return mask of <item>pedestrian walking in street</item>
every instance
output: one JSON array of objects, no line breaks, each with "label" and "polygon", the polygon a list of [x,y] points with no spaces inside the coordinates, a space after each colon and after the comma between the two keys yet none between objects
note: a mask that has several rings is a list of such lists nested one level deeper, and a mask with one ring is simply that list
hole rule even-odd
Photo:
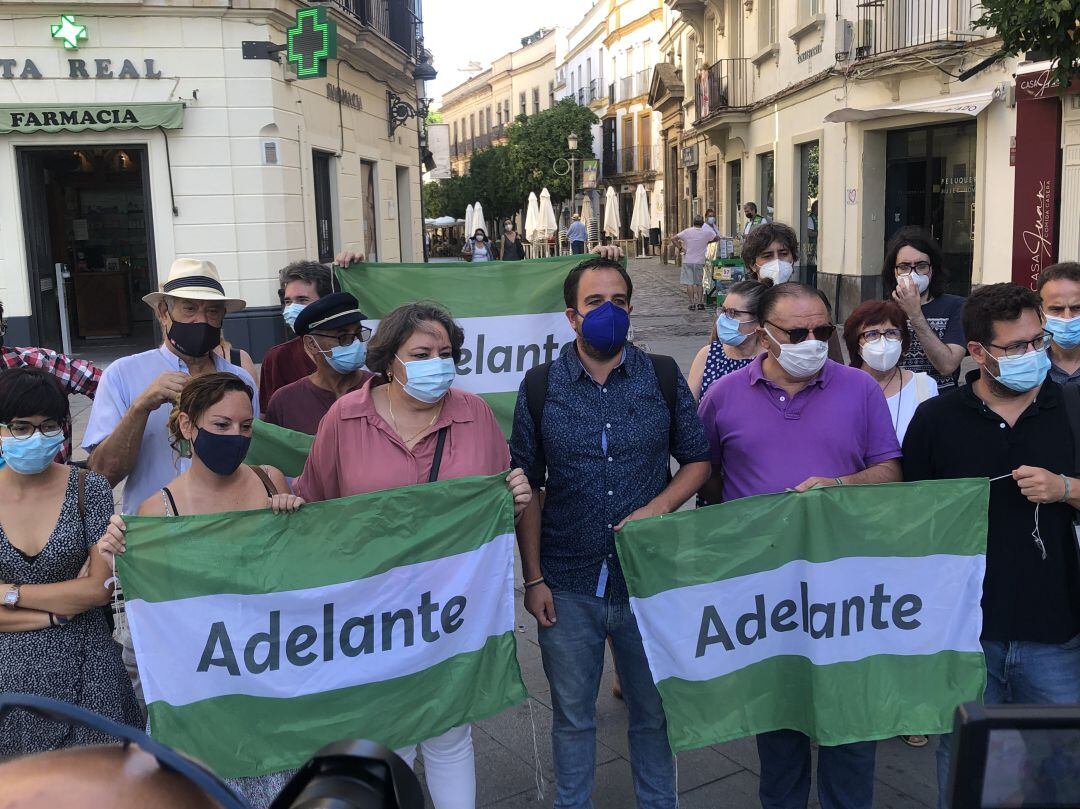
[{"label": "pedestrian walking in street", "polygon": [[[708,450],[689,389],[671,358],[648,355],[627,342],[634,284],[618,260],[600,258],[583,261],[569,273],[563,286],[567,317],[577,336],[554,361],[529,370],[519,390],[511,442],[513,464],[526,470],[534,495],[518,525],[526,608],[537,620],[544,668],[552,693],[556,807],[591,807],[596,747],[595,709],[609,635],[629,716],[629,750],[638,807],[673,809],[677,803],[673,757],[667,740],[665,716],[649,668],[615,549],[615,534],[629,521],[674,511],[692,496],[708,475]],[[668,471],[671,456],[681,465],[673,479]],[[538,494],[546,486],[542,506]]]},{"label": "pedestrian walking in street", "polygon": [[478,228],[471,239],[467,242],[462,251],[463,257],[468,261],[473,263],[490,261],[495,259],[491,245],[487,238],[487,234],[482,228]]},{"label": "pedestrian walking in street", "polygon": [[511,223],[507,222],[504,227],[504,234],[502,239],[499,252],[500,260],[506,261],[517,260],[524,260],[525,256],[524,247],[516,231]]},{"label": "pedestrian walking in street", "polygon": [[575,213],[572,218],[572,221],[567,231],[567,238],[570,244],[571,250],[571,254],[584,254],[587,237],[587,229],[585,225],[581,220],[580,215]]},{"label": "pedestrian walking in street", "polygon": [[1053,337],[1049,352],[1051,360],[1050,377],[1060,385],[1080,385],[1080,262],[1063,262],[1045,268],[1040,275],[1037,284],[1047,328]]},{"label": "pedestrian walking in street", "polygon": [[[259,388],[260,411],[265,411],[273,395],[278,389],[308,376],[314,371],[314,364],[304,349],[302,340],[295,335],[294,325],[297,318],[306,306],[332,293],[332,281],[331,270],[321,263],[310,261],[298,261],[288,265],[280,271],[279,278],[283,304],[283,318],[293,337],[285,342],[267,349],[262,361]],[[352,259],[362,260],[362,256],[355,256],[350,253],[342,253],[336,260],[340,266],[348,266]]]},{"label": "pedestrian walking in street", "polygon": [[718,315],[713,327],[709,344],[700,349],[694,359],[688,378],[688,384],[696,400],[700,401],[713,383],[724,376],[746,366],[763,350],[757,335],[759,325],[758,312],[761,299],[768,286],[758,281],[750,280],[736,283],[730,289],[718,309]]},{"label": "pedestrian walking in street", "polygon": [[890,301],[867,301],[856,307],[844,324],[844,335],[851,366],[866,371],[878,384],[886,398],[897,439],[902,443],[908,426],[918,406],[928,399],[938,395],[937,383],[928,374],[900,368],[899,361],[909,346],[911,337],[906,325],[906,317],[898,305]]},{"label": "pedestrian walking in street", "polygon": [[[323,419],[303,473],[296,483],[298,493],[312,502],[460,477],[499,474],[511,467],[506,441],[490,407],[478,396],[452,387],[465,336],[447,311],[431,304],[415,303],[398,307],[383,318],[367,352],[367,365],[377,378],[337,400]],[[471,809],[475,806],[476,778],[471,729],[467,724],[420,743],[427,782],[436,809]],[[507,485],[514,497],[515,513],[519,515],[531,497],[530,488],[522,470],[516,468],[507,477]],[[411,765],[416,761],[416,746],[396,751]],[[425,698],[417,696],[417,711]],[[422,494],[416,508],[423,509]]]},{"label": "pedestrian walking in street", "polygon": [[[987,670],[984,703],[1080,704],[1080,572],[1072,523],[1080,503],[1080,479],[1075,477],[1080,459],[1080,387],[1062,386],[1048,378],[1050,336],[1045,327],[1039,294],[1015,284],[988,285],[972,293],[963,309],[963,331],[968,338],[967,349],[978,367],[967,375],[967,384],[921,404],[909,426],[903,445],[904,476],[911,481],[963,478],[990,478],[990,487],[981,639]],[[942,735],[938,753],[939,807],[946,807],[951,737]]]},{"label": "pedestrian walking in street", "polygon": [[160,347],[116,360],[104,371],[81,445],[90,453],[88,467],[105,476],[113,487],[125,480],[121,512],[133,514],[144,500],[186,469],[186,461],[181,459],[179,471],[168,438],[168,423],[171,407],[189,378],[217,371],[234,373],[254,390],[255,382],[243,368],[232,365],[213,350],[220,344],[220,332],[226,313],[243,310],[244,300],[226,297],[215,266],[207,260],[179,259],[174,262],[161,289],[142,298],[158,317],[165,339]]},{"label": "pedestrian walking in street", "polygon": [[323,416],[338,399],[366,383],[373,375],[363,369],[371,330],[363,325],[364,316],[355,297],[349,293],[340,292],[331,294],[308,305],[297,317],[294,328],[315,368],[311,375],[281,388],[274,394],[264,416],[265,421],[289,429],[314,435]]},{"label": "pedestrian walking in street", "polygon": [[703,272],[706,258],[706,250],[709,244],[718,240],[718,234],[700,215],[693,218],[693,226],[678,233],[672,239],[675,245],[682,253],[682,262],[680,274],[680,283],[685,287],[689,302],[688,310],[704,310]]},{"label": "pedestrian walking in street", "polygon": [[[89,361],[70,357],[46,348],[9,346],[4,343],[7,331],[7,324],[3,317],[4,311],[0,301],[0,370],[25,367],[36,368],[47,372],[57,381],[65,394],[86,396],[93,400],[103,371]],[[56,457],[57,463],[65,463],[70,459],[72,448],[70,420],[64,424],[64,440]]]},{"label": "pedestrian walking in street", "polygon": [[[61,700],[138,728],[142,722],[131,685],[101,608],[110,601],[112,590],[104,584],[112,576],[111,555],[120,547],[104,536],[113,510],[112,491],[102,476],[53,461],[64,440],[64,425],[71,421],[67,395],[48,372],[31,368],[0,370],[0,515],[0,691],[32,694]],[[84,728],[68,728],[21,711],[13,711],[0,726],[0,759],[72,746],[109,743],[109,738]]]},{"label": "pedestrian walking in street", "polygon": [[901,361],[901,366],[912,371],[928,373],[937,383],[940,390],[944,391],[958,384],[960,364],[966,354],[961,315],[965,299],[945,292],[948,281],[943,255],[936,241],[919,228],[906,227],[898,231],[886,248],[881,275],[886,298],[895,301],[906,314],[911,335],[910,346]]},{"label": "pedestrian walking in street", "polygon": [[[878,385],[866,374],[827,359],[828,342],[835,331],[827,298],[813,287],[791,282],[767,288],[760,301],[758,337],[767,350],[749,365],[716,381],[703,398],[699,410],[711,450],[713,474],[701,494],[710,503],[791,490],[801,492],[820,487],[900,481],[900,450],[887,405]],[[764,809],[806,809],[811,789],[811,744],[808,736],[793,730],[776,730],[756,737],[761,767],[759,794]],[[819,747],[816,784],[823,809],[868,809],[872,806],[876,741],[861,741],[839,746]]]},{"label": "pedestrian walking in street", "polygon": [[[248,466],[243,463],[250,442],[254,409],[254,388],[237,376],[228,372],[205,374],[189,380],[183,387],[169,417],[168,426],[170,446],[177,455],[189,459],[186,470],[144,500],[138,510],[138,515],[168,518],[269,508],[278,514],[296,511],[305,501],[291,493],[282,472],[270,466]],[[256,809],[266,809],[292,775],[292,770],[251,777],[229,779],[229,783],[246,797]],[[126,655],[138,666],[129,634],[124,637]],[[115,527],[121,534],[125,527],[121,520]]]}]

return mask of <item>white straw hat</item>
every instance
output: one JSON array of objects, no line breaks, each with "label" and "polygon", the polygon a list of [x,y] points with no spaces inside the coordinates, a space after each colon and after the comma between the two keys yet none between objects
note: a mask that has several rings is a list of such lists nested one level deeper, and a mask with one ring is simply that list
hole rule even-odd
[{"label": "white straw hat", "polygon": [[191,259],[177,259],[173,263],[160,291],[147,294],[142,300],[154,309],[165,296],[223,303],[230,314],[245,309],[246,303],[243,299],[226,297],[216,266],[210,261]]}]

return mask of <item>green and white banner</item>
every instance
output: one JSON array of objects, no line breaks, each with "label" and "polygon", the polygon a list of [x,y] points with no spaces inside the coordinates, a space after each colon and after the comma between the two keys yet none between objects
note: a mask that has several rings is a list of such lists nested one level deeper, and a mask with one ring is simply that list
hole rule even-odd
[{"label": "green and white banner", "polygon": [[981,697],[986,679],[980,640],[989,484],[981,479],[870,486],[837,487],[743,499],[726,504],[629,523],[618,536],[617,546],[651,670],[663,701],[672,748],[677,752],[781,728],[798,729],[824,745],[951,730],[954,706]]},{"label": "green and white banner", "polygon": [[562,288],[567,273],[587,256],[576,256],[508,262],[400,264],[385,263],[357,264],[336,271],[342,288],[356,297],[364,314],[376,321],[401,304],[422,300],[434,300],[448,309],[465,332],[465,341],[456,387],[484,396],[509,436],[517,391],[526,371],[533,366],[556,358],[562,346],[574,340],[574,333],[566,319]]},{"label": "green and white banner", "polygon": [[267,465],[275,467],[288,477],[298,477],[302,472],[314,441],[314,436],[256,419],[252,424],[252,440],[245,458],[245,463],[252,465]]},{"label": "green and white banner", "polygon": [[445,481],[308,505],[291,515],[274,515],[268,510],[170,518],[128,517],[127,552],[119,559],[119,574],[127,597],[126,608],[154,737],[206,762],[223,777],[252,776],[296,767],[322,745],[343,738],[366,738],[395,749],[496,713],[526,698],[515,653],[513,569],[514,528],[512,503],[501,475]]}]

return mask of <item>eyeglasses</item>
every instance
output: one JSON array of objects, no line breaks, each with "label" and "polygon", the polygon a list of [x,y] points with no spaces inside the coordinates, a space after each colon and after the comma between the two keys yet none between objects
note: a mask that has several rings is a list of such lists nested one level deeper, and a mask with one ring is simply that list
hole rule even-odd
[{"label": "eyeglasses", "polygon": [[1001,346],[991,343],[985,344],[985,347],[992,347],[1003,351],[1006,358],[1016,358],[1024,355],[1032,351],[1040,351],[1048,348],[1052,338],[1051,332],[1044,331],[1040,336],[1031,340],[1017,343],[1013,343],[1007,346]]},{"label": "eyeglasses", "polygon": [[898,275],[910,275],[913,271],[921,275],[925,275],[929,274],[932,265],[926,261],[921,261],[913,263],[908,262],[896,263],[895,268]]},{"label": "eyeglasses", "polygon": [[809,329],[801,327],[790,329],[786,329],[771,321],[764,321],[769,325],[773,326],[787,335],[790,342],[796,344],[805,341],[812,333],[815,340],[823,342],[828,342],[835,332],[835,324],[828,324],[819,326]]},{"label": "eyeglasses", "polygon": [[[750,322],[757,319],[755,313],[745,310],[741,310],[733,308],[721,308],[719,311],[730,319],[742,322]],[[747,316],[746,320],[741,320],[738,315],[743,315]]]},{"label": "eyeglasses", "polygon": [[901,330],[897,328],[891,328],[883,330],[874,329],[863,332],[860,336],[863,340],[872,342],[877,340],[882,337],[890,341],[901,341],[903,335]]},{"label": "eyeglasses", "polygon": [[8,423],[0,423],[0,427],[6,428],[14,438],[21,440],[28,440],[35,432],[40,432],[44,438],[53,438],[63,433],[63,425],[55,421],[49,420],[39,425],[35,425],[25,421],[15,421]]},{"label": "eyeglasses", "polygon": [[367,327],[363,327],[357,332],[342,334],[331,334],[320,332],[309,332],[310,335],[324,338],[335,341],[340,347],[346,347],[353,344],[358,337],[361,342],[367,342],[373,331]]},{"label": "eyeglasses", "polygon": [[70,728],[81,727],[111,736],[121,741],[125,751],[133,744],[153,757],[163,769],[175,773],[191,782],[225,809],[250,809],[249,804],[213,773],[197,762],[158,742],[137,729],[124,725],[72,704],[41,696],[15,693],[2,693],[0,697],[0,726],[12,711],[19,709]]}]

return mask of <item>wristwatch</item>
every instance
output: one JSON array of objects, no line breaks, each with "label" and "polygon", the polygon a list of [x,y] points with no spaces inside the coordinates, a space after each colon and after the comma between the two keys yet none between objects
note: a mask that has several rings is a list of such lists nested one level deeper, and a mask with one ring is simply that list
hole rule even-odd
[{"label": "wristwatch", "polygon": [[16,609],[20,598],[20,585],[11,585],[8,590],[4,593],[3,600],[4,606],[10,609]]}]

